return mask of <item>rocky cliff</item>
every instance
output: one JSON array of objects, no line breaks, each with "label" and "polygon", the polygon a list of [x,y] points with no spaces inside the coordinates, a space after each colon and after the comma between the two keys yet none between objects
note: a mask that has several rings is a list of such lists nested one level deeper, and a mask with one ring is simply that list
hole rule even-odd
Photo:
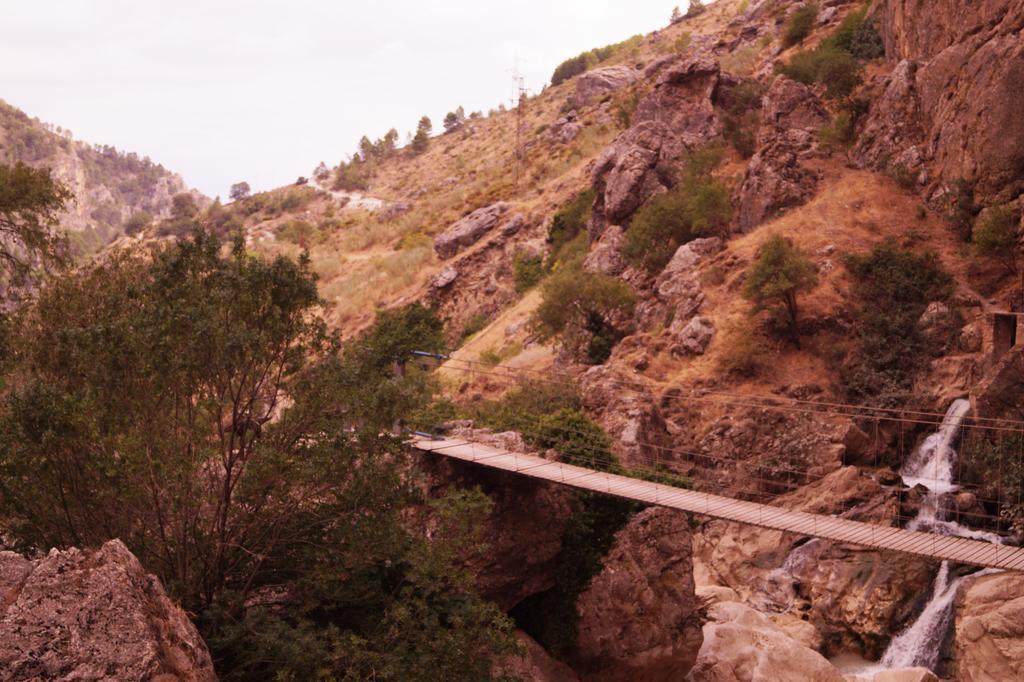
[{"label": "rocky cliff", "polygon": [[10,552],[0,552],[0,680],[159,680],[163,682],[209,682],[216,679],[208,650],[184,611],[167,597],[158,579],[146,573],[138,561],[120,541],[114,540],[93,551],[73,549],[64,551],[52,550],[45,558],[30,560]]},{"label": "rocky cliff", "polygon": [[54,176],[70,188],[75,196],[61,219],[62,226],[70,232],[79,250],[89,252],[97,250],[125,233],[127,220],[137,214],[145,214],[154,219],[169,216],[173,195],[189,191],[201,204],[207,201],[202,195],[188,188],[182,177],[145,158],[139,158],[136,154],[121,152],[109,146],[93,145],[73,138],[71,131],[41,122],[0,100],[0,162],[9,163],[20,161],[34,167],[50,167]]}]

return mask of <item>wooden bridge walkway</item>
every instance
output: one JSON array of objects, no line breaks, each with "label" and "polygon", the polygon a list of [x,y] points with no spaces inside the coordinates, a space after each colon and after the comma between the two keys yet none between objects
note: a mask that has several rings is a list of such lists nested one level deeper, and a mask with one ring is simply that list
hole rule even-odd
[{"label": "wooden bridge walkway", "polygon": [[797,511],[695,491],[553,461],[536,456],[517,453],[478,443],[457,439],[416,436],[409,442],[416,449],[553,482],[711,517],[868,547],[923,556],[958,563],[1011,570],[1024,570],[1024,549],[977,540],[890,527]]}]

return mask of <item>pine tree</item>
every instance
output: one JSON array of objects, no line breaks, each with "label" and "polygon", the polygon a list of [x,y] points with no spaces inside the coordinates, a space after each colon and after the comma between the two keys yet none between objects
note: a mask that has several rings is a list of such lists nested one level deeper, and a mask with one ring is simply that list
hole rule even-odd
[{"label": "pine tree", "polygon": [[429,117],[423,116],[418,123],[416,133],[412,141],[412,147],[414,152],[419,153],[425,152],[429,145],[430,136],[432,131],[432,123]]}]

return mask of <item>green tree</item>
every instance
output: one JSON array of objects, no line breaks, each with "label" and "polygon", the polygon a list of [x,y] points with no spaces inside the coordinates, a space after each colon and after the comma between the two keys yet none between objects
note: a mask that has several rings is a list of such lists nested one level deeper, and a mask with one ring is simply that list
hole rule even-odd
[{"label": "green tree", "polygon": [[779,235],[772,235],[762,246],[744,285],[743,295],[755,304],[754,311],[758,312],[773,305],[780,305],[784,311],[790,337],[796,347],[800,347],[798,324],[798,295],[813,288],[817,283],[816,271],[812,262],[788,240]]},{"label": "green tree", "polygon": [[54,179],[47,169],[35,169],[19,162],[12,166],[0,164],[0,303],[15,297],[27,286],[31,285],[41,271],[67,263],[67,240],[57,228],[60,213],[73,196],[69,189]]},{"label": "green tree", "polygon": [[980,215],[976,225],[972,231],[972,239],[975,250],[981,256],[1002,261],[1009,273],[1013,274],[1017,272],[1017,262],[1020,250],[1020,236],[1018,230],[1016,217],[1011,207],[1007,206],[1000,206],[987,209]]},{"label": "green tree", "polygon": [[[509,620],[473,592],[471,575],[460,566],[461,558],[481,549],[473,520],[487,515],[487,500],[477,492],[457,493],[434,503],[423,500],[400,441],[387,433],[397,418],[426,401],[430,378],[414,366],[395,372],[413,349],[441,349],[440,324],[434,312],[419,305],[382,313],[371,330],[341,349],[317,314],[320,302],[308,263],[255,258],[237,242],[229,255],[214,237],[199,231],[190,239],[161,246],[155,253],[123,252],[54,281],[18,318],[11,345],[18,349],[3,384],[12,387],[0,406],[0,512],[8,534],[24,549],[96,544],[120,536],[186,607],[200,614],[199,624],[226,679],[434,679],[432,672],[453,679],[488,679],[492,659],[513,649]],[[258,606],[264,588],[288,596],[271,609]],[[432,518],[430,539],[416,519]]]},{"label": "green tree", "polygon": [[585,271],[578,260],[560,268],[541,285],[542,301],[531,317],[533,326],[541,338],[548,339],[561,334],[564,346],[582,359],[598,365],[607,359],[614,345],[623,335],[617,325],[632,312],[636,299],[635,293],[623,280],[603,274]]},{"label": "green tree", "polygon": [[673,7],[670,17],[670,23],[676,23],[682,19],[682,14],[679,6],[677,5]]},{"label": "green tree", "polygon": [[703,0],[690,0],[689,3],[686,15],[688,17],[694,17],[700,15],[706,10]]},{"label": "green tree", "polygon": [[248,182],[243,181],[231,185],[229,195],[232,201],[238,201],[247,198],[251,193],[251,188]]},{"label": "green tree", "polygon": [[187,220],[193,218],[198,212],[198,206],[194,197],[189,193],[183,192],[177,194],[172,197],[171,214],[174,219],[181,220]]},{"label": "green tree", "polygon": [[412,148],[414,152],[419,153],[425,152],[429,145],[432,128],[432,123],[429,117],[423,116],[418,123],[416,133],[412,141]]}]

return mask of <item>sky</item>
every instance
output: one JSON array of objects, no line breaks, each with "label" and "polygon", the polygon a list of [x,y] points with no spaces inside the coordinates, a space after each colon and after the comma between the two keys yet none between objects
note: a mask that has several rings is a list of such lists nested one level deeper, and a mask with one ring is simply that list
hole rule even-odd
[{"label": "sky", "polygon": [[245,180],[256,190],[271,189],[308,174],[321,159],[332,166],[353,152],[361,135],[378,138],[393,126],[404,136],[425,113],[439,131],[444,114],[462,104],[467,113],[509,103],[515,95],[513,72],[518,69],[531,93],[540,92],[557,63],[582,51],[664,27],[676,2],[657,0],[391,0],[387,2],[367,0],[0,0],[0,98],[41,120],[70,129],[76,138],[150,156],[209,196],[226,196],[231,183]]}]

